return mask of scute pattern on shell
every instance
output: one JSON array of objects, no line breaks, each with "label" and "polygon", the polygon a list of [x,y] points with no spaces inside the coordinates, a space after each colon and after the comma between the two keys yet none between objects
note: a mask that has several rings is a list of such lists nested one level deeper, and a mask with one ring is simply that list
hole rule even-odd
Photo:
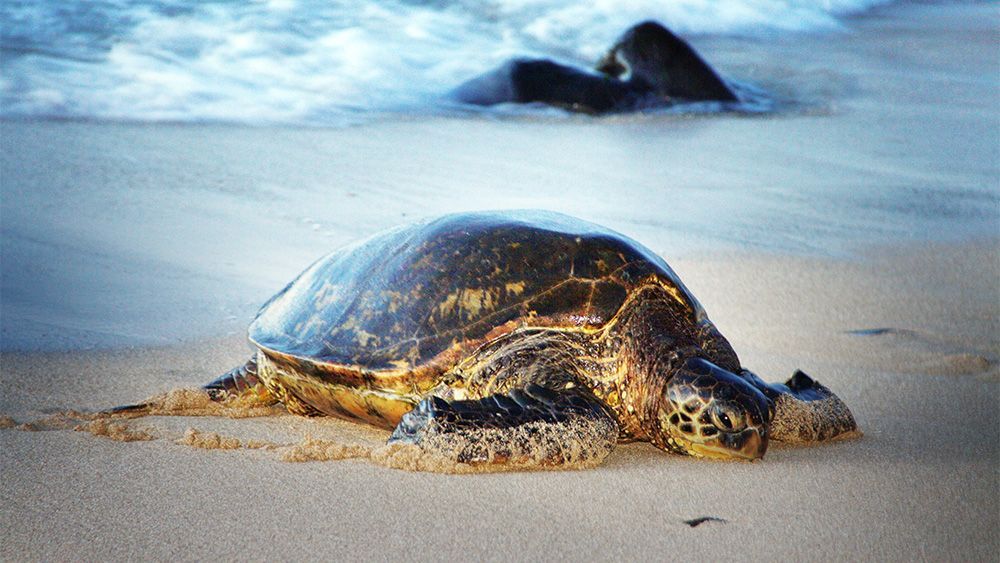
[{"label": "scute pattern on shell", "polygon": [[699,318],[703,315],[702,309],[663,260],[639,243],[608,229],[564,215],[532,211],[456,214],[390,231],[318,260],[262,308],[249,330],[250,339],[262,348],[316,363],[359,367],[367,371],[416,368],[450,349],[457,350],[501,332],[525,326],[600,327],[615,315],[637,284],[655,275]]}]

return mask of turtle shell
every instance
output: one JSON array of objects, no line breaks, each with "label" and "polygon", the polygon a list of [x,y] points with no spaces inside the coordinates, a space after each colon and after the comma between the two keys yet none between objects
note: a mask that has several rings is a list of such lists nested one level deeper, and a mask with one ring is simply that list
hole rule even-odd
[{"label": "turtle shell", "polygon": [[692,323],[705,317],[701,308],[667,264],[653,252],[625,236],[586,221],[559,214],[533,211],[455,214],[385,232],[321,258],[263,306],[249,329],[249,338],[262,349],[314,364],[343,366],[364,371],[412,370],[450,354],[463,353],[489,339],[522,326],[597,329],[614,317],[637,284],[655,277],[692,312]]}]

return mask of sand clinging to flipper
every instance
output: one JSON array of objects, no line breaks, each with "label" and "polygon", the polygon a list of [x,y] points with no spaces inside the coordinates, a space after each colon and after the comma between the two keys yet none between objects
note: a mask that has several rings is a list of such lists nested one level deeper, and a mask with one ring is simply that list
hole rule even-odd
[{"label": "sand clinging to flipper", "polygon": [[283,413],[283,409],[262,405],[256,402],[242,400],[238,396],[222,401],[215,401],[204,389],[176,388],[171,390],[155,395],[136,405],[121,408],[107,412],[110,416],[130,418],[161,415],[174,416],[222,416],[230,418],[246,418],[277,415]]}]

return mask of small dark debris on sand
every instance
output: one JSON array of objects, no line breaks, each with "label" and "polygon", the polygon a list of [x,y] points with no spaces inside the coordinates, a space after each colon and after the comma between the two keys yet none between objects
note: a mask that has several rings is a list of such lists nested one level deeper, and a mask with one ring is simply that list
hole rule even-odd
[{"label": "small dark debris on sand", "polygon": [[728,523],[725,519],[709,516],[704,516],[706,517],[701,517],[684,521],[684,523],[693,528],[698,526],[704,523],[709,522]]},{"label": "small dark debris on sand", "polygon": [[892,335],[913,336],[916,334],[912,331],[902,329],[887,327],[879,328],[861,329],[845,331],[846,334],[857,336],[873,336]]}]

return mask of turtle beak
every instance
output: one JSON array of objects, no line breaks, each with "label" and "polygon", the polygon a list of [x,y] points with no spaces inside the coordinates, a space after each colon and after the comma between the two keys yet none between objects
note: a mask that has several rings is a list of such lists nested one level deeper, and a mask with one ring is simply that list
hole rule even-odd
[{"label": "turtle beak", "polygon": [[739,432],[721,434],[718,441],[718,445],[713,445],[692,443],[690,447],[691,451],[698,455],[709,458],[722,459],[738,459],[752,461],[762,458],[767,450],[768,440],[766,433],[754,428],[748,428]]},{"label": "turtle beak", "polygon": [[756,429],[747,429],[735,436],[742,436],[742,446],[734,450],[738,457],[752,461],[763,458],[768,446],[768,439],[766,433],[762,433]]}]

